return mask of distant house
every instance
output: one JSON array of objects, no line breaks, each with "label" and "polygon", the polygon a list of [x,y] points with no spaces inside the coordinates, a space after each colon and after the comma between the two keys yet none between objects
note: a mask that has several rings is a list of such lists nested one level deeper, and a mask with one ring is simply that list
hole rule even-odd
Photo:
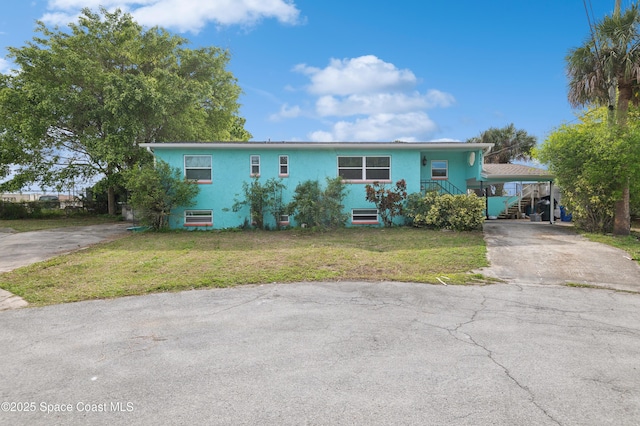
[{"label": "distant house", "polygon": [[[375,205],[365,200],[365,184],[377,181],[392,184],[404,178],[409,193],[432,190],[460,195],[488,179],[483,174],[483,158],[490,150],[493,144],[452,142],[403,142],[381,143],[351,142],[327,143],[297,142],[236,142],[186,143],[153,143],[140,145],[151,151],[155,157],[182,171],[186,178],[196,181],[201,188],[194,207],[174,210],[170,223],[171,228],[206,229],[221,229],[242,226],[249,212],[233,212],[231,208],[236,200],[241,198],[243,182],[249,183],[255,175],[264,181],[271,178],[281,178],[287,189],[283,195],[284,203],[290,201],[298,184],[308,180],[318,180],[324,187],[327,177],[334,178],[340,175],[347,183],[348,193],[344,201],[345,210],[350,216],[347,226],[382,224]],[[293,217],[282,217],[280,222],[294,226],[298,225]]]}]

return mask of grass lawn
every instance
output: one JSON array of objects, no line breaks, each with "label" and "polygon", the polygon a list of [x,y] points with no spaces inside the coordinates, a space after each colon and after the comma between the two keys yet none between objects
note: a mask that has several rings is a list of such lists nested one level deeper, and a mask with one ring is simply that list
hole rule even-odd
[{"label": "grass lawn", "polygon": [[583,234],[592,241],[603,243],[626,251],[632,259],[640,263],[640,232],[632,231],[631,235],[622,237],[623,236],[619,236],[596,234]]},{"label": "grass lawn", "polygon": [[63,214],[57,214],[49,217],[37,219],[27,219],[5,220],[0,219],[0,228],[9,228],[17,232],[24,232],[56,228],[75,226],[83,226],[116,222],[119,220],[115,218],[107,216],[75,215],[66,216]]},{"label": "grass lawn", "polygon": [[367,281],[407,281],[439,284],[438,278],[449,284],[463,284],[483,281],[483,277],[470,271],[487,265],[486,250],[482,232],[448,232],[409,228],[378,229],[374,228],[350,228],[329,232],[316,232],[296,230],[278,231],[232,231],[145,233],[135,233],[117,240],[0,275],[0,287],[20,296],[35,306],[84,300],[211,287],[226,287],[242,284],[279,282],[360,280]]},{"label": "grass lawn", "polygon": [[631,223],[631,235],[627,236],[615,236],[610,234],[604,235],[602,234],[586,233],[582,234],[592,241],[606,244],[626,251],[632,259],[640,263],[640,220],[635,219]]}]

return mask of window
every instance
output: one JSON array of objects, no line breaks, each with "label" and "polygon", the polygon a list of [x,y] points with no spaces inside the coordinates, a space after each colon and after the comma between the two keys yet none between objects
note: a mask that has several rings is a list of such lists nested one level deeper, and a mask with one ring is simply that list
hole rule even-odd
[{"label": "window", "polygon": [[378,209],[372,209],[366,208],[368,209],[352,209],[352,223],[357,224],[379,224],[378,215]]},{"label": "window", "polygon": [[278,224],[281,225],[289,225],[290,223],[289,215],[283,214],[279,216],[278,220]]},{"label": "window", "polygon": [[260,174],[260,156],[258,155],[251,155],[250,160],[250,175],[253,176],[259,176]]},{"label": "window", "polygon": [[184,167],[186,179],[193,180],[203,183],[209,182],[210,183],[212,179],[212,159],[211,155],[184,155]]},{"label": "window", "polygon": [[432,179],[448,179],[448,162],[445,160],[435,160],[431,162],[431,175]]},{"label": "window", "polygon": [[285,177],[289,175],[289,159],[287,155],[280,155],[279,158],[279,176],[281,177]]},{"label": "window", "polygon": [[338,157],[338,175],[344,179],[354,181],[358,180],[369,181],[387,181],[391,179],[390,174],[390,156],[354,156],[350,157],[344,156]]},{"label": "window", "polygon": [[184,226],[213,226],[213,214],[212,210],[185,210]]}]

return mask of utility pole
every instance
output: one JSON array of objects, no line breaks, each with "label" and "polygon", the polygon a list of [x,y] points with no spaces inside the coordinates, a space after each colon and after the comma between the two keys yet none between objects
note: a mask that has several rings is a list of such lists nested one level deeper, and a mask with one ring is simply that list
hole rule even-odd
[{"label": "utility pole", "polygon": [[[608,117],[610,125],[615,123],[615,119],[617,95],[617,80],[614,76],[610,76],[608,88],[609,103],[608,108]],[[613,17],[616,18],[620,18],[621,10],[621,0],[615,0],[615,3]]]}]

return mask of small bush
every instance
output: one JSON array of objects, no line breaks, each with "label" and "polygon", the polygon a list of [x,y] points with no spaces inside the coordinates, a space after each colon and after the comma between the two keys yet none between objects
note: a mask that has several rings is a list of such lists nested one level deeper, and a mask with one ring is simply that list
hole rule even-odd
[{"label": "small bush", "polygon": [[286,209],[288,213],[294,216],[299,226],[306,226],[312,228],[322,228],[333,229],[345,226],[348,216],[347,214],[343,213],[343,201],[346,195],[346,188],[344,183],[340,177],[335,178],[326,178],[327,184],[326,188],[322,190],[318,181],[314,181],[308,180],[297,185],[293,199]]},{"label": "small bush", "polygon": [[[281,179],[270,178],[264,184],[260,182],[260,177],[256,175],[250,183],[243,182],[243,199],[236,199],[231,209],[231,211],[238,212],[247,207],[249,208],[250,220],[251,225],[255,225],[256,228],[268,230],[270,227],[268,223],[265,223],[265,215],[272,215],[277,230],[280,228],[279,223],[279,219],[285,210],[282,198],[283,191],[286,190],[286,186]],[[249,224],[249,219],[245,219],[245,223]]]},{"label": "small bush", "polygon": [[406,186],[406,181],[403,179],[396,182],[395,186],[388,188],[385,183],[375,182],[365,185],[366,196],[366,200],[375,204],[383,221],[384,227],[392,227],[394,217],[402,215],[404,201],[407,197]]},{"label": "small bush", "polygon": [[155,231],[164,230],[169,227],[169,217],[173,209],[180,206],[187,207],[194,205],[193,199],[197,196],[199,189],[197,185],[183,177],[181,171],[158,159],[155,166],[147,164],[130,169],[125,175],[127,186],[131,194],[130,203],[134,209],[142,213],[141,222],[149,226]]},{"label": "small bush", "polygon": [[427,227],[437,229],[448,229],[458,231],[466,231],[480,229],[484,220],[484,204],[483,200],[474,194],[468,195],[456,195],[446,194],[442,195],[437,192],[429,192],[420,199],[416,196],[412,194],[407,203],[407,215],[415,227]]},{"label": "small bush", "polygon": [[412,193],[407,196],[403,212],[407,225],[414,225],[415,218],[417,215],[426,216],[431,206],[429,203],[424,202],[424,195],[420,193]]},{"label": "small bush", "polygon": [[10,220],[27,218],[30,214],[29,210],[25,204],[14,203],[10,202],[4,202],[0,201],[0,219]]}]

